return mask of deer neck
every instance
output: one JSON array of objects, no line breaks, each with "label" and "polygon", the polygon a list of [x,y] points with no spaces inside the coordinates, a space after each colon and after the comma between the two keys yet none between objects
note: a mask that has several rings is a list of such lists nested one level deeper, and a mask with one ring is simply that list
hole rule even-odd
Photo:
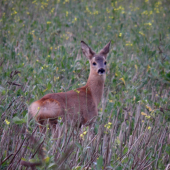
[{"label": "deer neck", "polygon": [[97,75],[92,74],[94,73],[90,73],[88,80],[86,85],[91,93],[94,100],[97,105],[98,105],[102,97],[104,89],[104,84],[106,75],[101,75],[103,76]]}]

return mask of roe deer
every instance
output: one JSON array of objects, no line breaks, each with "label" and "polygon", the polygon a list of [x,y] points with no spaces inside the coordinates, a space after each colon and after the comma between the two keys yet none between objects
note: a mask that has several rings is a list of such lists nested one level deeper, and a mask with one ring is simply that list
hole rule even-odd
[{"label": "roe deer", "polygon": [[[106,75],[106,58],[109,51],[110,46],[110,42],[97,54],[83,41],[81,41],[81,47],[84,55],[89,59],[90,65],[90,73],[86,85],[75,90],[64,92],[48,94],[39,100],[32,103],[29,107],[29,113],[36,119],[38,123],[43,125],[48,118],[50,124],[55,128],[57,121],[58,117],[61,117],[65,121],[71,122],[76,124],[79,123],[78,126],[85,125],[90,125],[94,120],[98,114],[98,110],[97,107],[102,97]],[[40,128],[41,130],[41,125]]]}]

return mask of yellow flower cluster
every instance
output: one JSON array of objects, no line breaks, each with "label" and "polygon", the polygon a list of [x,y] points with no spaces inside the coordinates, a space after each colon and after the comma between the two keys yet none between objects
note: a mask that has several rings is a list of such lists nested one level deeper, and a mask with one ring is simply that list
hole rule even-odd
[{"label": "yellow flower cluster", "polygon": [[109,16],[110,20],[111,19],[115,18],[113,16]]},{"label": "yellow flower cluster", "polygon": [[160,13],[160,10],[164,9],[161,7],[162,3],[161,1],[158,1],[155,5],[154,11],[155,9],[156,13]]},{"label": "yellow flower cluster", "polygon": [[148,11],[146,10],[142,12],[142,15],[148,15],[149,16],[153,14],[153,11]]},{"label": "yellow flower cluster", "polygon": [[100,13],[96,10],[92,13],[95,15],[96,15]]},{"label": "yellow flower cluster", "polygon": [[8,125],[11,123],[6,119],[5,118],[5,123]]},{"label": "yellow flower cluster", "polygon": [[144,118],[150,119],[151,116],[150,116],[143,112],[140,113],[144,116],[146,117]]},{"label": "yellow flower cluster", "polygon": [[81,92],[77,90],[77,89],[73,90],[79,94]]},{"label": "yellow flower cluster", "polygon": [[96,10],[95,9],[92,13],[88,6],[86,6],[86,11],[85,12],[89,13],[91,15],[98,15],[100,13]]},{"label": "yellow flower cluster", "polygon": [[129,42],[124,45],[126,46],[133,46],[133,44]]},{"label": "yellow flower cluster", "polygon": [[69,2],[69,0],[66,0],[62,3],[65,4]]},{"label": "yellow flower cluster", "polygon": [[13,13],[10,14],[12,15],[16,15],[17,13],[17,11],[15,9]]},{"label": "yellow flower cluster", "polygon": [[109,13],[111,12],[108,7],[107,9],[106,7],[106,12]]},{"label": "yellow flower cluster", "polygon": [[50,12],[52,14],[53,13],[55,8],[52,8]]},{"label": "yellow flower cluster", "polygon": [[140,31],[139,30],[139,34],[143,35],[144,36],[146,35]]},{"label": "yellow flower cluster", "polygon": [[14,18],[15,22],[19,22],[20,21],[20,17],[16,15],[15,16]]},{"label": "yellow flower cluster", "polygon": [[80,136],[84,141],[84,137],[87,133],[87,131],[84,131],[84,132],[80,134]]},{"label": "yellow flower cluster", "polygon": [[139,10],[139,7],[136,7],[131,10],[133,11]]},{"label": "yellow flower cluster", "polygon": [[67,40],[69,39],[69,36],[67,34],[63,34],[61,37]]},{"label": "yellow flower cluster", "polygon": [[113,103],[113,100],[109,100],[110,103]]},{"label": "yellow flower cluster", "polygon": [[32,3],[32,4],[36,3],[36,0],[34,0]]},{"label": "yellow flower cluster", "polygon": [[56,83],[56,80],[59,80],[59,77],[54,76],[54,80]]},{"label": "yellow flower cluster", "polygon": [[107,123],[107,125],[106,123],[104,127],[109,130],[111,127],[112,123],[110,122]]},{"label": "yellow flower cluster", "polygon": [[111,29],[111,26],[109,25],[106,27],[109,29]]},{"label": "yellow flower cluster", "polygon": [[148,22],[150,23],[144,23],[144,25],[151,26],[152,26],[152,23]]},{"label": "yellow flower cluster", "polygon": [[44,2],[41,2],[41,8],[43,9],[48,6],[48,3]]},{"label": "yellow flower cluster", "polygon": [[76,16],[72,22],[73,23],[75,23],[77,21],[77,17]]},{"label": "yellow flower cluster", "polygon": [[145,106],[148,111],[149,109],[149,112],[152,112],[153,111],[151,107],[147,105]]},{"label": "yellow flower cluster", "polygon": [[126,84],[124,78],[122,77],[123,78],[118,79],[122,81],[125,86]]},{"label": "yellow flower cluster", "polygon": [[149,130],[152,128],[149,126],[148,129]]},{"label": "yellow flower cluster", "polygon": [[47,24],[51,24],[51,21],[47,21]]},{"label": "yellow flower cluster", "polygon": [[33,30],[29,33],[33,35],[35,31],[36,30]]},{"label": "yellow flower cluster", "polygon": [[90,25],[90,24],[89,22],[88,25],[90,29],[94,26]]},{"label": "yellow flower cluster", "polygon": [[124,7],[120,6],[118,8],[114,8],[115,11],[121,10],[124,11]]}]

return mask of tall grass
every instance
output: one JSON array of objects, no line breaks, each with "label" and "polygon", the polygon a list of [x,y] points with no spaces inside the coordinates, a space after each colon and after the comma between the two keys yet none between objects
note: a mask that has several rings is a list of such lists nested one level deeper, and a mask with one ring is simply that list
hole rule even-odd
[{"label": "tall grass", "polygon": [[[140,1],[134,0],[123,1],[81,0],[36,0],[32,1],[12,0],[1,0],[0,5],[0,114],[0,169],[73,169],[77,170],[84,169],[113,169],[117,170],[134,169],[140,170],[149,169],[170,169],[170,108],[169,104],[170,90],[170,50],[170,3],[166,0],[161,1],[151,0]],[[39,132],[37,123],[28,116],[27,108],[32,102],[39,99],[47,93],[62,92],[82,86],[86,83],[89,72],[89,63],[82,56],[80,45],[81,39],[86,42],[96,51],[100,50],[110,39],[112,43],[111,51],[108,57],[107,79],[105,85],[105,91],[100,105],[97,120],[92,127],[83,127],[79,130],[60,121],[57,125],[57,134],[55,139],[48,128],[45,134]]]}]

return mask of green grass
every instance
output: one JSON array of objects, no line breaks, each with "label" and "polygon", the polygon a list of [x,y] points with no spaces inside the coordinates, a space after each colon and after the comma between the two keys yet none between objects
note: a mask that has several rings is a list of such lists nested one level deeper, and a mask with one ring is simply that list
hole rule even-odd
[{"label": "green grass", "polygon": [[[134,0],[130,1],[74,0],[38,0],[32,1],[12,0],[1,0],[0,23],[0,134],[0,169],[29,169],[29,167],[40,169],[110,169],[120,170],[127,169],[135,169],[139,170],[148,169],[166,169],[170,163],[170,104],[169,100],[170,94],[170,18],[170,3],[165,0],[161,1],[151,0],[140,1]],[[43,134],[38,131],[36,121],[29,122],[27,107],[34,101],[40,99],[44,94],[70,90],[83,86],[87,80],[89,72],[89,63],[82,54],[80,46],[81,39],[88,43],[96,53],[111,39],[111,49],[107,61],[108,65],[104,96],[99,107],[99,113],[92,135],[91,130],[85,127],[78,131],[73,127],[69,127],[61,122],[58,125],[58,139],[52,138],[50,130]],[[82,136],[82,132],[88,132]]]}]

